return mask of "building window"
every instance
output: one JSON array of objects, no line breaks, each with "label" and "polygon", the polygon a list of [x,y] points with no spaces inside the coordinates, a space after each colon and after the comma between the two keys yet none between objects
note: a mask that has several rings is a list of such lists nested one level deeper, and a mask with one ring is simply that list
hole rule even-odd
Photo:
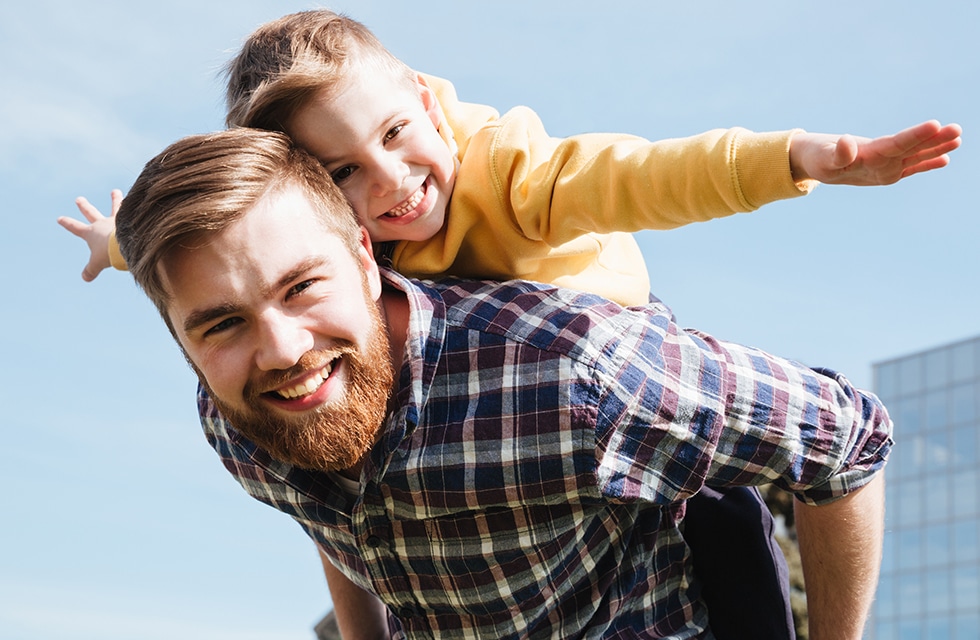
[{"label": "building window", "polygon": [[967,341],[874,365],[875,392],[884,400],[895,423],[896,446],[888,466],[886,490],[886,524],[880,582],[867,631],[867,640],[980,639],[980,337]]}]

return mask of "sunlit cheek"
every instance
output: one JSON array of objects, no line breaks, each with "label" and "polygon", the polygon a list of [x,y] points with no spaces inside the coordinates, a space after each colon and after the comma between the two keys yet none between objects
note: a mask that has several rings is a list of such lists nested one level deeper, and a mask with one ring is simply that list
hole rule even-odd
[{"label": "sunlit cheek", "polygon": [[[363,347],[371,330],[373,321],[365,306],[367,302],[363,289],[353,289],[341,295],[335,296],[333,300],[334,304],[324,305],[319,308],[319,321],[315,324],[317,332],[322,336],[338,338],[350,341],[359,347]],[[350,277],[361,278],[356,273]]]},{"label": "sunlit cheek", "polygon": [[182,335],[179,340],[179,344],[188,363],[199,376],[207,377],[207,371],[213,367],[208,350],[204,349],[200,345],[190,341],[187,337]]},{"label": "sunlit cheek", "polygon": [[370,199],[367,188],[352,187],[341,190],[351,205],[360,224],[364,224],[370,221],[368,205]]},{"label": "sunlit cheek", "polygon": [[240,397],[252,369],[249,365],[247,357],[239,350],[231,349],[212,348],[200,351],[195,358],[192,354],[192,360],[197,368],[199,375],[203,375],[211,389],[221,398],[227,402],[234,402],[236,398]]}]

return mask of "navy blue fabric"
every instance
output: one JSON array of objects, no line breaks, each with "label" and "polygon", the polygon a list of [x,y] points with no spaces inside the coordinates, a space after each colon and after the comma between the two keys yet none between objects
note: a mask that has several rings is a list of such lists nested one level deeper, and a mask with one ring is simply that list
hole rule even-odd
[{"label": "navy blue fabric", "polygon": [[692,550],[695,573],[703,582],[703,597],[708,607],[711,631],[718,640],[795,640],[796,636],[789,596],[788,568],[783,554],[774,537],[774,520],[757,489],[745,487],[717,488],[706,487],[687,502],[684,536]]}]

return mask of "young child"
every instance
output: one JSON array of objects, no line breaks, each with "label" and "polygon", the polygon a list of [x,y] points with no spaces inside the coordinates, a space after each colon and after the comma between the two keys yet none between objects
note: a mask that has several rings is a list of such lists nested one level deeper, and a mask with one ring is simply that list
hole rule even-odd
[{"label": "young child", "polygon": [[[537,116],[521,106],[500,117],[491,107],[460,102],[451,83],[414,72],[386,50],[362,24],[324,10],[295,13],[258,28],[229,66],[228,125],[282,130],[325,163],[376,243],[390,242],[392,267],[410,276],[433,277],[444,274],[501,279],[520,277],[596,292],[624,304],[644,304],[649,294],[647,270],[630,232],[642,229],[666,229],[756,209],[766,203],[808,193],[817,182],[858,185],[889,184],[909,175],[946,165],[948,153],[959,145],[959,127],[929,122],[876,140],[794,131],[758,134],[741,129],[717,130],[688,138],[652,142],[626,135],[591,134],[562,139],[549,137]],[[58,222],[90,244],[93,256],[82,277],[89,281],[111,263],[124,267],[109,238],[113,224],[82,198],[77,204],[91,226],[65,217]],[[113,192],[114,208],[122,193]]]},{"label": "young child", "polygon": [[[650,295],[647,271],[631,232],[640,229],[665,229],[755,209],[766,203],[805,194],[818,182],[859,185],[889,184],[914,173],[945,166],[948,153],[959,145],[959,127],[929,122],[875,140],[792,131],[760,134],[738,129],[712,131],[690,138],[652,142],[626,135],[590,134],[561,139],[549,137],[534,112],[521,106],[501,116],[491,107],[459,102],[450,82],[416,73],[389,53],[362,24],[327,11],[306,11],[260,26],[229,66],[228,125],[281,130],[323,162],[375,242],[383,245],[393,268],[413,277],[436,277],[446,274],[497,279],[524,278],[593,291],[625,305],[646,303]],[[732,520],[705,518],[697,498],[688,504],[690,539],[729,540],[731,547],[716,546],[703,557],[743,562],[700,568],[715,635],[720,638],[791,637],[793,624],[776,633],[774,617],[785,615],[776,581],[751,582],[772,557],[758,526],[742,537]],[[125,268],[112,239],[113,222],[81,197],[76,204],[90,224],[64,217],[58,222],[88,243],[93,254],[82,276],[89,281],[110,264]],[[740,493],[723,496],[727,511],[767,516],[755,497]],[[112,213],[116,212],[123,194],[112,192]]]}]

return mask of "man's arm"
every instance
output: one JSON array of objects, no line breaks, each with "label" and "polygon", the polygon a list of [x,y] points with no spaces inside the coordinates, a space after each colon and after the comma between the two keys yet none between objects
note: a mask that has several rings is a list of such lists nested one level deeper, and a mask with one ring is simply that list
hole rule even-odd
[{"label": "man's arm", "polygon": [[384,640],[388,638],[387,610],[384,604],[374,595],[362,589],[347,578],[320,552],[320,556],[331,597],[338,626],[344,640]]},{"label": "man's arm", "polygon": [[880,473],[862,488],[832,503],[815,506],[796,501],[795,516],[805,579],[811,640],[860,640],[876,587],[881,559],[884,510],[884,476]]}]

